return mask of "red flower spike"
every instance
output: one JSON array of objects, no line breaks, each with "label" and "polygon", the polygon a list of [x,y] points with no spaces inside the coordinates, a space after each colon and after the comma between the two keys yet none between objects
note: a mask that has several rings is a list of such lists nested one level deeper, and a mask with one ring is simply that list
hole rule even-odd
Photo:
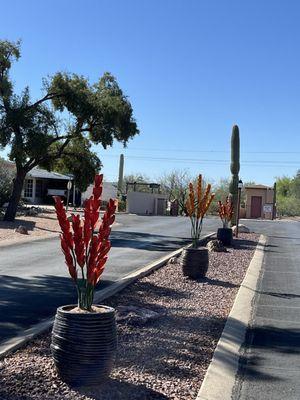
[{"label": "red flower spike", "polygon": [[62,234],[61,237],[61,247],[63,252],[65,256],[65,262],[68,267],[70,275],[74,280],[75,282],[77,279],[77,272],[73,262],[73,258],[70,252],[70,250]]},{"label": "red flower spike", "polygon": [[229,198],[230,197],[226,197],[226,200],[224,204],[220,201],[218,201],[218,209],[219,215],[223,223],[223,227],[227,227],[227,224],[231,221],[233,213],[233,205]]},{"label": "red flower spike", "polygon": [[77,261],[82,269],[85,263],[85,249],[81,224],[80,217],[79,215],[72,215],[72,226],[74,234],[75,253],[76,255]]},{"label": "red flower spike", "polygon": [[67,218],[66,212],[60,197],[58,196],[54,196],[55,206],[56,212],[60,227],[61,227],[62,233],[69,248],[72,249],[73,247],[73,239],[72,234],[70,230],[70,224],[68,219]]},{"label": "red flower spike", "polygon": [[95,182],[94,180],[95,187],[100,187],[102,185],[103,179],[103,174],[97,174],[95,177]]},{"label": "red flower spike", "polygon": [[[111,227],[115,220],[116,202],[112,199],[108,202],[106,210],[102,219],[98,234],[94,233],[99,220],[102,190],[103,174],[95,176],[95,183],[92,195],[85,203],[84,212],[84,221],[82,222],[79,215],[72,215],[71,225],[67,217],[63,203],[59,197],[54,197],[55,207],[60,227],[62,232],[61,237],[61,247],[65,257],[65,261],[70,273],[76,284],[79,292],[79,307],[90,311],[92,298],[87,290],[89,284],[94,287],[99,281],[105,265],[111,245],[109,238]],[[82,270],[83,276],[80,286],[77,282],[77,264]]]}]

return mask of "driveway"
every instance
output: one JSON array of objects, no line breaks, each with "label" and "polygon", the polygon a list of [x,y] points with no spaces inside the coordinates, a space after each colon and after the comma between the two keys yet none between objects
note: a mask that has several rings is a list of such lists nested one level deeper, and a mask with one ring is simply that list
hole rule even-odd
[{"label": "driveway", "polygon": [[[0,248],[0,342],[14,336],[44,319],[54,315],[56,309],[59,305],[76,303],[76,291],[65,266],[58,238],[49,239]],[[156,260],[189,242],[190,228],[190,223],[188,219],[183,217],[152,217],[117,214],[118,226],[112,231],[112,243],[113,247],[99,288],[104,287],[147,264]],[[219,218],[207,218],[204,223],[203,230],[203,235],[213,232],[220,226]]]}]

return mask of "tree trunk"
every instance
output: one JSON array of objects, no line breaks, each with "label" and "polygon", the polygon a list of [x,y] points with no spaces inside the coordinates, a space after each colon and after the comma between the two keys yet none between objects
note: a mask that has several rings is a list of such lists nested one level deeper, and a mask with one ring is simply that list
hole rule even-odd
[{"label": "tree trunk", "polygon": [[11,195],[7,209],[4,217],[4,221],[14,221],[16,214],[18,205],[20,200],[26,174],[27,173],[23,169],[17,170],[16,178],[14,180],[12,195]]}]

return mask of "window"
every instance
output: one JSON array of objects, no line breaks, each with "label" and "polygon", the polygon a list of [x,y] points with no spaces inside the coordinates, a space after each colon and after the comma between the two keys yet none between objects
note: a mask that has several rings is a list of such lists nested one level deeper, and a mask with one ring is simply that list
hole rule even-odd
[{"label": "window", "polygon": [[32,198],[33,196],[33,180],[31,179],[27,179],[25,180],[24,189],[24,197],[27,198]]}]

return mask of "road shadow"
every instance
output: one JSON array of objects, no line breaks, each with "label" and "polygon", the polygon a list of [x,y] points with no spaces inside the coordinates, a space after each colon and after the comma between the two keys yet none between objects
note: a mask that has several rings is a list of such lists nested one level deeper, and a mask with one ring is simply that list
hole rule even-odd
[{"label": "road shadow", "polygon": [[253,247],[256,247],[257,243],[257,241],[245,239],[234,239],[231,247],[235,249],[246,250],[253,249]]},{"label": "road shadow", "polygon": [[300,237],[296,237],[284,236],[268,235],[269,238],[281,239],[288,240],[300,240]]},{"label": "road shadow", "polygon": [[152,251],[173,251],[186,244],[190,244],[190,239],[181,237],[175,237],[163,235],[151,234],[141,232],[121,231],[112,231],[111,236],[110,236],[113,247],[121,248],[125,248],[144,249]]},{"label": "road shadow", "polygon": [[129,382],[120,381],[116,379],[109,379],[102,385],[94,389],[88,388],[81,388],[76,390],[79,394],[84,395],[94,400],[123,400],[127,399],[134,400],[165,400],[169,398],[163,394],[143,385]]},{"label": "road shadow", "polygon": [[20,218],[16,218],[15,221],[4,221],[0,220],[0,229],[6,229],[13,230],[17,228],[17,227],[21,225],[25,227],[29,231],[33,231],[35,228],[36,223],[33,221],[23,220],[25,219]]},{"label": "road shadow", "polygon": [[[27,329],[33,325],[39,323],[42,319],[53,317],[56,311],[57,307],[67,304],[73,304],[77,303],[77,294],[76,289],[71,278],[51,275],[45,275],[37,276],[27,279],[5,275],[0,275],[0,342],[10,338],[18,334],[23,330]],[[97,287],[97,292],[112,283],[110,280],[103,280]]]}]

